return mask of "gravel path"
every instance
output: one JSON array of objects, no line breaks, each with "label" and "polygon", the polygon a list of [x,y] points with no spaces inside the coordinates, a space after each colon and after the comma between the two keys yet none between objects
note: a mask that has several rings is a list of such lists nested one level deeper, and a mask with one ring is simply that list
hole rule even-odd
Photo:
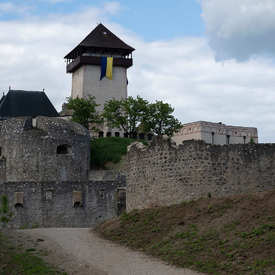
[{"label": "gravel path", "polygon": [[89,229],[77,228],[46,228],[44,229],[17,230],[14,235],[18,243],[30,247],[34,247],[38,250],[44,251],[45,256],[45,260],[63,269],[69,274],[86,275],[84,274],[95,275],[183,275],[196,275],[196,272],[185,269],[181,269],[169,266],[155,259],[153,259],[141,253],[133,251],[98,237],[94,232]]}]

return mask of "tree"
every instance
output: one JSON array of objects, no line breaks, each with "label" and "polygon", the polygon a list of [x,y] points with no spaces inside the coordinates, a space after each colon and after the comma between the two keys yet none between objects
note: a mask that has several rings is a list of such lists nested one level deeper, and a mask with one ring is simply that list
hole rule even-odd
[{"label": "tree", "polygon": [[161,101],[155,101],[157,102],[153,103],[148,106],[148,110],[143,122],[144,126],[144,128],[148,132],[150,132],[154,133],[159,136],[166,135],[171,136],[181,128],[182,126],[181,122],[175,118],[172,114],[175,110],[167,103],[165,103]]},{"label": "tree", "polygon": [[104,106],[103,116],[107,121],[108,126],[114,128],[118,128],[129,134],[131,138],[138,132],[138,128],[140,124],[144,119],[145,115],[146,117],[148,103],[149,102],[138,96],[137,98],[129,97],[128,98],[119,100],[115,99],[109,100]]},{"label": "tree", "polygon": [[[72,97],[68,97],[67,100],[67,108],[73,110],[72,119],[72,121],[79,123],[88,129],[89,129],[89,124],[98,124],[102,123],[102,120],[100,116],[96,110],[96,107],[99,106],[95,101],[95,97],[82,98],[78,98],[78,97],[74,99]],[[96,130],[96,127],[93,127],[94,130]]]}]

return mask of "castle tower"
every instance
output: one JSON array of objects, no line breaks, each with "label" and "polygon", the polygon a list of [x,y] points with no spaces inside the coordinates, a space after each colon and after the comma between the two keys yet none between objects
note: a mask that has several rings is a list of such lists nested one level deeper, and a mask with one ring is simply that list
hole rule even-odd
[{"label": "castle tower", "polygon": [[[95,96],[97,104],[101,104],[97,110],[102,111],[105,102],[113,98],[117,99],[126,98],[127,96],[127,69],[133,65],[132,52],[135,50],[121,40],[104,26],[100,23],[83,41],[64,57],[67,61],[67,73],[72,73],[72,89],[71,94],[72,98],[84,98],[88,96]],[[113,63],[112,80],[105,77],[101,79],[101,71],[102,57],[113,57]]]}]

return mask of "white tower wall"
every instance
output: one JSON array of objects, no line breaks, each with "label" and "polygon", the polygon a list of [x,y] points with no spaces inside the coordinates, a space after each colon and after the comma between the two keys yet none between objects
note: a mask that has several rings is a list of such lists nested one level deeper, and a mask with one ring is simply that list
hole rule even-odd
[{"label": "white tower wall", "polygon": [[105,103],[112,98],[119,99],[127,97],[127,68],[121,67],[113,66],[113,79],[111,80],[105,77],[100,81],[101,67],[98,65],[83,65],[72,74],[72,90],[71,94],[73,98],[79,97],[80,98],[85,98],[89,96],[95,96],[97,104],[100,104],[97,111],[102,111]]}]

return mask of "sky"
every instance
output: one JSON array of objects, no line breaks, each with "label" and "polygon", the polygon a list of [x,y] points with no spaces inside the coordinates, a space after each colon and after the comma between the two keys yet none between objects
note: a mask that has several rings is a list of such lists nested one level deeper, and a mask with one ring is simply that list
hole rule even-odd
[{"label": "sky", "polygon": [[58,111],[70,95],[71,87],[71,75],[65,73],[66,66],[63,57],[81,41],[100,22],[127,43],[136,49],[133,54],[134,65],[128,71],[128,94],[135,97],[139,95],[151,102],[162,100],[171,104],[175,109],[174,115],[183,123],[201,120],[215,122],[222,122],[228,125],[233,125],[257,127],[260,142],[275,142],[275,0],[160,0],[140,1],[121,0],[115,1],[93,0],[0,0],[0,93],[7,92],[9,88],[27,90],[44,90]]}]

